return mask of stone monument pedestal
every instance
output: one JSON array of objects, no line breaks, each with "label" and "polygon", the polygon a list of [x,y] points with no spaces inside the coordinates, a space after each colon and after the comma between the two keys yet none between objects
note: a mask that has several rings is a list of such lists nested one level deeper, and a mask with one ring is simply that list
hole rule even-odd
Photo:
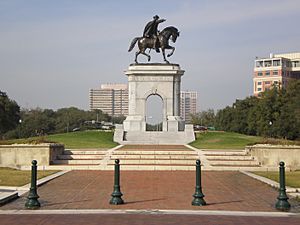
[{"label": "stone monument pedestal", "polygon": [[[123,124],[116,126],[114,137],[114,141],[115,141],[121,144],[186,144],[196,139],[195,138],[192,125],[185,125],[185,123],[180,116],[180,95],[181,77],[184,73],[178,64],[131,64],[125,73],[128,77],[129,92],[129,114]],[[162,99],[163,105],[163,112],[162,131],[158,132],[150,131],[146,131],[146,104],[147,98],[151,95],[157,95]]]}]

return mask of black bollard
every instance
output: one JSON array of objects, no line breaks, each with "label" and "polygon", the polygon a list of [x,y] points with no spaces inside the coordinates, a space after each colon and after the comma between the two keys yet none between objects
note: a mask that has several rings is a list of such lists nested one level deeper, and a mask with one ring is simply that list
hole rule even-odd
[{"label": "black bollard", "polygon": [[279,170],[280,187],[279,191],[279,195],[277,198],[278,200],[275,206],[277,210],[283,211],[287,211],[289,210],[291,206],[287,199],[289,199],[286,193],[285,178],[285,166],[284,168],[285,163],[282,161],[278,164],[280,165]]},{"label": "black bollard", "polygon": [[204,199],[204,194],[202,193],[201,178],[201,164],[200,160],[196,160],[196,184],[195,191],[194,196],[193,194],[194,200],[192,201],[192,205],[197,206],[201,206],[206,205],[206,203]]},{"label": "black bollard", "polygon": [[40,208],[40,204],[38,200],[39,197],[37,193],[37,161],[35,160],[32,161],[31,179],[31,185],[25,206],[28,209],[36,209]]},{"label": "black bollard", "polygon": [[123,204],[125,203],[121,197],[123,195],[120,190],[120,170],[119,159],[116,159],[115,161],[115,165],[114,182],[114,189],[112,195],[111,193],[112,199],[110,200],[110,204],[116,205]]}]

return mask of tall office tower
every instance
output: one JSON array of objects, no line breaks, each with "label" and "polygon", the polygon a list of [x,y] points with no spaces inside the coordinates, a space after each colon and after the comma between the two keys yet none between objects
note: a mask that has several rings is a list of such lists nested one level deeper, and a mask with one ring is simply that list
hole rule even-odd
[{"label": "tall office tower", "polygon": [[127,116],[128,114],[128,88],[127,84],[103,84],[97,89],[90,89],[89,95],[90,99],[90,110],[100,109],[101,110],[111,116]]},{"label": "tall office tower", "polygon": [[187,122],[191,122],[191,114],[195,114],[197,110],[197,92],[195,91],[181,91],[180,106],[180,114],[183,119]]},{"label": "tall office tower", "polygon": [[254,73],[253,82],[254,86],[253,87],[253,93],[256,97],[262,92],[271,88],[274,84],[279,86],[281,88],[285,88],[288,84],[290,82],[294,79],[300,79],[300,53],[288,53],[286,54],[270,54],[270,57],[266,58],[257,58],[255,61]]}]

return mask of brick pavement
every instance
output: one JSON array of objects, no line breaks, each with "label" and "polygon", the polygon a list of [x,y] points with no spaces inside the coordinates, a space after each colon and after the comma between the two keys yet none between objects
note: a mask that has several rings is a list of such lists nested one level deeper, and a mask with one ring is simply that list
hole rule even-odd
[{"label": "brick pavement", "polygon": [[181,225],[249,225],[281,225],[285,224],[290,225],[300,225],[300,218],[294,217],[259,217],[227,216],[220,216],[212,215],[214,216],[198,215],[157,215],[135,214],[121,214],[117,215],[97,214],[64,215],[55,215],[49,214],[47,215],[0,215],[0,225],[26,225],[30,224],[39,225],[65,225],[69,224],[76,225],[82,224],[89,225],[128,225],[126,224],[135,225],[168,225],[172,224]]},{"label": "brick pavement", "polygon": [[[108,205],[113,188],[113,171],[72,171],[56,179],[49,182],[38,189],[39,199],[42,205],[41,209],[161,209],[194,210],[219,210],[242,211],[264,211],[269,212],[274,211],[274,205],[278,194],[276,190],[263,183],[238,172],[221,172],[205,171],[203,174],[203,191],[206,196],[207,206],[201,207],[192,206],[191,203],[193,197],[195,182],[195,173],[192,171],[121,171],[121,190],[124,195],[123,198],[126,204],[117,206]],[[0,207],[0,209],[24,209],[25,196],[17,200],[4,206]],[[293,210],[299,210],[299,203],[292,203],[294,207]]]}]

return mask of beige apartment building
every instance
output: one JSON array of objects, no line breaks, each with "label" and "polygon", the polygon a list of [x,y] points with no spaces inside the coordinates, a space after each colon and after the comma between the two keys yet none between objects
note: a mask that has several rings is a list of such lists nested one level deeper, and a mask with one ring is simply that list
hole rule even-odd
[{"label": "beige apartment building", "polygon": [[187,122],[191,122],[191,114],[195,114],[197,111],[197,92],[195,91],[181,91],[180,97],[181,95],[180,102],[180,114],[184,121],[185,120]]},{"label": "beige apartment building", "polygon": [[285,88],[288,84],[290,82],[294,79],[300,79],[300,53],[273,54],[271,52],[270,57],[264,58],[256,58],[255,62],[253,84],[253,93],[256,97],[262,92],[271,88],[274,84],[279,86],[281,88]]},{"label": "beige apartment building", "polygon": [[127,84],[103,84],[99,87],[101,88],[94,89],[90,89],[89,95],[90,103],[90,110],[100,109],[101,110],[111,116],[127,116],[128,114],[128,88]]}]

